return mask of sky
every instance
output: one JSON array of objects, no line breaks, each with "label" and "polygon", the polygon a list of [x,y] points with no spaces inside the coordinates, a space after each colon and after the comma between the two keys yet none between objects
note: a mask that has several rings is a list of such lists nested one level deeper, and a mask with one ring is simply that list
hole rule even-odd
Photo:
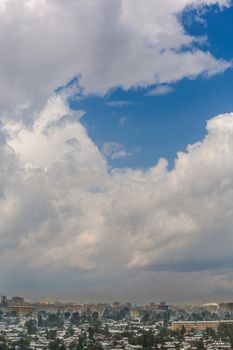
[{"label": "sky", "polygon": [[0,267],[0,291],[9,295],[21,295],[27,298],[85,302],[111,302],[115,300],[140,303],[166,301],[170,303],[188,303],[233,300],[233,203],[233,4],[231,0],[70,0],[0,0]]}]

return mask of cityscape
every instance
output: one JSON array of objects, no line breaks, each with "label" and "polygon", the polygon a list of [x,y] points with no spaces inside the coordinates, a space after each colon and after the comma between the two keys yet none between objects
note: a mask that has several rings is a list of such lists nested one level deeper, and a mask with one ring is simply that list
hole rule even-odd
[{"label": "cityscape", "polygon": [[169,305],[164,302],[141,305],[129,303],[123,304],[119,302],[90,304],[62,303],[57,301],[53,302],[30,302],[19,296],[8,298],[2,294],[0,308],[0,349],[38,350],[49,349],[53,350],[66,349],[108,350],[113,349],[135,350],[146,349],[177,350],[215,350],[233,349],[233,302],[198,304],[200,305]]},{"label": "cityscape", "polygon": [[233,0],[0,0],[0,328],[0,350],[233,350]]}]

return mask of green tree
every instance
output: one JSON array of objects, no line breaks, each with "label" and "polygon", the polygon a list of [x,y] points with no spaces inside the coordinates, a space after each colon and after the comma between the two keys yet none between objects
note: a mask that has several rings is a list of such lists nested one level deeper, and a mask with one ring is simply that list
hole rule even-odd
[{"label": "green tree", "polygon": [[79,348],[82,349],[86,346],[86,342],[87,338],[86,340],[86,334],[84,333],[80,335],[79,338]]},{"label": "green tree", "polygon": [[61,313],[56,313],[52,314],[49,314],[48,317],[47,322],[47,326],[52,328],[53,327],[62,328],[64,324],[64,321],[62,316]]},{"label": "green tree", "polygon": [[104,334],[105,336],[109,336],[110,334],[108,325],[106,325],[104,329]]},{"label": "green tree", "polygon": [[41,314],[39,312],[37,322],[38,323],[38,327],[43,327],[44,325],[43,318]]},{"label": "green tree", "polygon": [[28,319],[30,320],[26,321],[25,325],[27,329],[27,333],[30,335],[32,334],[36,334],[37,330],[36,324],[35,320],[31,319]]},{"label": "green tree", "polygon": [[89,343],[87,346],[87,350],[102,350],[102,347],[100,343],[96,342],[91,342],[93,343]]},{"label": "green tree", "polygon": [[196,348],[198,350],[204,350],[205,349],[203,341],[203,339],[201,339],[199,340],[194,342],[193,344]]},{"label": "green tree", "polygon": [[68,328],[67,332],[69,336],[73,336],[74,334],[74,330],[72,326],[70,325]]},{"label": "green tree", "polygon": [[95,332],[93,327],[89,327],[88,330],[88,336],[89,340],[93,341],[94,340],[94,336]]},{"label": "green tree", "polygon": [[226,341],[229,341],[231,345],[232,348],[233,346],[233,324],[220,323],[219,328],[218,326],[218,331],[217,333],[218,337]]},{"label": "green tree", "polygon": [[0,335],[0,350],[8,350],[9,348],[8,344],[7,343],[7,339],[2,335]]},{"label": "green tree", "polygon": [[54,339],[56,340],[50,342],[49,345],[49,349],[52,350],[66,350],[66,349],[62,340],[58,339]]},{"label": "green tree", "polygon": [[214,329],[212,328],[206,328],[206,333],[208,337],[213,337],[211,338],[216,339],[216,333]]},{"label": "green tree", "polygon": [[69,319],[71,314],[69,313],[71,312],[65,312],[64,315],[65,319]]},{"label": "green tree", "polygon": [[141,336],[139,338],[139,344],[142,345],[143,349],[149,348],[153,347],[153,346],[155,343],[155,337],[152,331],[153,330],[148,330],[150,331],[143,331]]},{"label": "green tree", "polygon": [[94,311],[92,314],[92,320],[95,321],[99,318],[99,315],[97,311]]},{"label": "green tree", "polygon": [[30,341],[28,338],[21,338],[21,339],[15,342],[14,345],[14,346],[18,346],[20,350],[25,350],[29,349]]},{"label": "green tree", "polygon": [[80,321],[80,316],[79,312],[76,312],[71,315],[71,319],[70,320],[73,325],[79,325]]},{"label": "green tree", "polygon": [[56,339],[57,331],[52,329],[48,330],[46,330],[46,335],[48,340],[55,340]]}]

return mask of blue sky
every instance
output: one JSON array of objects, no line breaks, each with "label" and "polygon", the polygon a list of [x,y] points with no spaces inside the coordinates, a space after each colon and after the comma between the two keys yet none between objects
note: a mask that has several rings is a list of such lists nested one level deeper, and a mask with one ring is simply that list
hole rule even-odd
[{"label": "blue sky", "polygon": [[[205,136],[206,121],[219,114],[228,112],[233,110],[233,70],[229,69],[223,73],[209,77],[204,74],[193,79],[185,78],[171,85],[174,90],[168,94],[153,96],[146,95],[153,86],[126,90],[119,88],[114,88],[106,95],[102,97],[93,96],[78,100],[71,100],[71,108],[85,110],[86,114],[82,121],[87,129],[90,136],[100,148],[106,142],[116,142],[124,145],[127,151],[133,154],[127,157],[116,159],[109,159],[110,166],[119,167],[147,168],[156,164],[160,157],[165,157],[169,162],[169,167],[172,167],[177,151],[184,151],[188,145],[200,140]],[[218,6],[214,5],[201,11],[190,9],[185,11],[180,18],[187,33],[193,36],[206,36],[208,41],[199,46],[205,51],[209,51],[219,59],[232,60],[233,54],[233,6],[221,11]],[[125,101],[129,103],[120,107],[107,104],[113,101]]]}]

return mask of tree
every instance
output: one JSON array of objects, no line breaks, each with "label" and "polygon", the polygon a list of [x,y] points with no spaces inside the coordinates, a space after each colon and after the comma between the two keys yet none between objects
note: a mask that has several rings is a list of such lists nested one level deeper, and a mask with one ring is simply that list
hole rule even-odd
[{"label": "tree", "polygon": [[69,313],[71,312],[65,312],[64,315],[65,319],[69,319],[71,314]]},{"label": "tree", "polygon": [[186,329],[184,325],[182,325],[180,333],[183,338],[186,333]]},{"label": "tree", "polygon": [[37,330],[36,324],[35,320],[31,319],[29,319],[25,324],[25,325],[27,328],[27,332],[29,335],[34,334],[36,334]]},{"label": "tree", "polygon": [[208,337],[212,337],[214,340],[216,337],[216,333],[214,329],[212,328],[206,328],[206,333]]},{"label": "tree", "polygon": [[218,328],[218,337],[226,341],[229,341],[231,345],[232,348],[233,346],[233,324],[220,323],[219,327]]},{"label": "tree", "polygon": [[70,325],[67,331],[69,336],[73,336],[74,334],[74,330],[72,326]]},{"label": "tree", "polygon": [[43,318],[41,314],[39,312],[38,317],[38,327],[43,327],[44,325]]},{"label": "tree", "polygon": [[21,339],[15,342],[14,345],[19,347],[20,350],[25,350],[29,349],[30,342],[28,338],[21,338]]},{"label": "tree", "polygon": [[50,314],[48,315],[47,324],[48,327],[54,327],[61,328],[64,324],[63,318],[61,314],[59,313],[53,313],[55,314]]},{"label": "tree", "polygon": [[93,327],[89,327],[88,330],[88,336],[89,340],[93,341],[94,339],[94,333],[95,335],[94,328]]},{"label": "tree", "polygon": [[102,347],[100,343],[96,342],[94,343],[89,343],[87,346],[87,350],[102,350]]},{"label": "tree", "polygon": [[99,315],[97,311],[94,311],[92,314],[92,320],[95,321],[99,318]]},{"label": "tree", "polygon": [[84,333],[80,335],[79,338],[79,348],[82,349],[85,347],[86,343],[86,338],[85,333]]},{"label": "tree", "polygon": [[202,339],[197,341],[194,343],[194,347],[195,346],[197,350],[204,350],[204,344]]},{"label": "tree", "polygon": [[78,325],[80,322],[80,316],[79,312],[76,312],[71,315],[71,319],[70,320],[73,325]]},{"label": "tree", "polygon": [[71,350],[77,350],[78,348],[76,343],[75,342],[71,342],[73,343],[70,343],[69,348]]},{"label": "tree", "polygon": [[57,331],[52,329],[50,330],[46,330],[46,335],[48,340],[55,340],[56,339]]},{"label": "tree", "polygon": [[7,339],[2,335],[0,335],[0,350],[8,350],[9,348],[8,344],[7,343]]},{"label": "tree", "polygon": [[142,345],[143,349],[148,348],[152,348],[155,343],[155,337],[152,331],[153,330],[148,330],[150,331],[143,331],[139,341],[140,341],[140,345]]},{"label": "tree", "polygon": [[105,336],[109,336],[110,334],[108,325],[106,325],[104,329],[104,334]]},{"label": "tree", "polygon": [[52,350],[66,350],[66,349],[62,340],[58,339],[55,339],[55,340],[49,343],[49,349]]}]

